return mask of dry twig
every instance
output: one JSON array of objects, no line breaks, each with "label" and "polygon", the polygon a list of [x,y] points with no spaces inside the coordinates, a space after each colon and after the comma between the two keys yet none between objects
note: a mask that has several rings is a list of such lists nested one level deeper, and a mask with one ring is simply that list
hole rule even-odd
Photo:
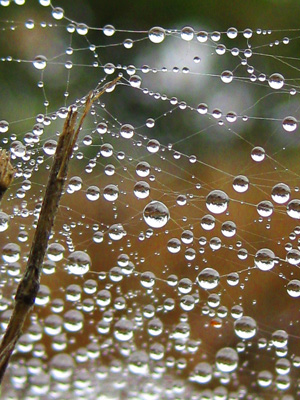
[{"label": "dry twig", "polygon": [[52,229],[67,175],[69,161],[80,130],[93,102],[99,98],[106,90],[114,86],[121,78],[120,76],[109,83],[99,92],[95,95],[92,91],[87,98],[84,110],[76,130],[75,127],[78,113],[71,108],[68,113],[63,129],[58,141],[53,163],[48,180],[41,210],[36,230],[34,236],[30,252],[26,269],[23,277],[18,286],[15,298],[15,303],[12,315],[0,346],[0,383],[1,383],[11,355],[19,338],[22,333],[22,329],[27,316],[34,304],[36,296],[39,290],[42,265],[48,242],[49,237]]}]

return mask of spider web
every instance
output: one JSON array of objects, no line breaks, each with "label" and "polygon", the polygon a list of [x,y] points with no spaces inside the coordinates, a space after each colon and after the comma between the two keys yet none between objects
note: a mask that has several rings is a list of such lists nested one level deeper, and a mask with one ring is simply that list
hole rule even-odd
[{"label": "spider web", "polygon": [[[1,206],[0,220],[2,254],[0,315],[2,334],[6,327],[13,308],[13,296],[26,264],[57,139],[70,105],[82,112],[89,92],[99,90],[119,75],[120,81],[94,104],[81,132],[71,162],[68,178],[44,264],[40,291],[32,314],[11,361],[3,388],[4,398],[66,399],[75,397],[89,399],[296,399],[299,394],[299,262],[300,206],[298,160],[298,58],[292,56],[299,42],[299,30],[237,30],[231,27],[224,33],[211,29],[196,30],[189,26],[178,29],[158,27],[142,31],[119,29],[109,25],[97,28],[71,19],[62,8],[52,6],[48,0],[40,0],[36,19],[3,19],[1,35],[3,86],[8,91],[7,77],[14,73],[13,93],[1,98],[1,147],[9,150],[17,171],[14,182]],[[2,0],[0,5],[8,6],[11,2]],[[19,6],[26,1],[14,1]]]}]

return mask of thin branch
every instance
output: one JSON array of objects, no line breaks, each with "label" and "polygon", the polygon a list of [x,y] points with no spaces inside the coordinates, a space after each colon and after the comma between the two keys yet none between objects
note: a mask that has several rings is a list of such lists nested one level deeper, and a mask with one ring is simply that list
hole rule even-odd
[{"label": "thin branch", "polygon": [[39,290],[42,265],[44,257],[64,186],[67,175],[68,165],[79,133],[92,104],[108,89],[113,87],[121,78],[121,76],[109,83],[96,95],[92,92],[88,95],[83,114],[75,131],[75,126],[78,113],[71,108],[68,113],[63,129],[58,141],[53,163],[48,180],[41,210],[36,230],[34,236],[24,276],[20,282],[16,292],[14,309],[0,347],[0,383],[1,383],[11,355],[19,338],[22,333],[22,329],[27,316],[34,304],[36,296]]}]

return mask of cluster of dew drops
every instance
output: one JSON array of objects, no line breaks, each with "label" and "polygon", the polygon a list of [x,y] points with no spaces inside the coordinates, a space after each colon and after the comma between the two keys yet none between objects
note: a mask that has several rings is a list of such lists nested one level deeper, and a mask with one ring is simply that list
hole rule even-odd
[{"label": "cluster of dew drops", "polygon": [[[187,369],[187,358],[192,355],[196,359],[201,343],[201,335],[195,340],[191,339],[191,325],[188,315],[193,310],[213,318],[215,328],[222,328],[222,320],[229,317],[228,309],[221,305],[221,296],[216,293],[209,294],[206,302],[199,311],[200,298],[198,288],[206,292],[219,288],[221,277],[217,269],[210,267],[202,268],[194,281],[187,277],[179,278],[174,273],[165,278],[157,278],[152,271],[138,272],[127,254],[120,253],[117,258],[117,265],[109,270],[108,277],[110,281],[100,290],[96,279],[86,279],[82,286],[77,283],[68,285],[65,290],[66,301],[75,306],[64,313],[64,301],[59,298],[52,300],[50,287],[42,285],[36,300],[36,306],[45,306],[51,302],[51,313],[40,323],[33,317],[27,332],[20,339],[17,350],[20,355],[33,354],[27,365],[13,366],[11,373],[12,386],[17,390],[24,388],[27,381],[31,383],[31,394],[38,397],[48,394],[51,379],[56,385],[53,391],[59,399],[62,393],[70,389],[70,381],[74,382],[75,393],[83,398],[94,398],[92,392],[102,388],[94,382],[113,382],[113,389],[117,392],[124,389],[128,376],[152,377],[144,387],[139,381],[133,384],[133,390],[141,391],[143,399],[159,399],[165,392],[168,399],[182,398],[188,394],[194,399],[209,399],[246,398],[247,389],[244,385],[237,386],[235,393],[228,393],[227,385],[238,381],[239,359],[258,332],[256,319],[244,314],[243,307],[237,304],[231,308],[230,315],[233,319],[234,334],[241,341],[235,346],[222,346],[215,354],[213,363],[209,362],[206,355],[198,358],[202,361],[193,363],[193,370],[188,375],[188,382],[199,384],[203,391],[188,392],[183,380],[177,379],[165,383],[163,377],[175,368],[178,376]],[[179,295],[179,307],[182,312],[178,323],[171,327],[164,327],[164,314],[171,313],[177,307],[174,298],[165,296],[162,306],[147,305],[133,318],[133,311],[127,311],[127,303],[136,294],[126,295],[120,293],[114,298],[112,288],[134,275],[139,277],[141,286],[150,299],[154,297],[156,283],[160,280],[170,288],[177,288]],[[283,330],[273,330],[269,343],[265,338],[258,339],[258,348],[275,348],[277,358],[275,368],[276,380],[270,370],[261,370],[254,378],[260,388],[274,388],[283,393],[291,387],[290,369],[300,367],[300,356],[294,356],[291,363],[287,356],[288,334]],[[147,32],[149,40],[156,44],[162,43],[168,35],[179,35],[182,40],[189,42],[195,38],[202,44],[211,39],[216,45],[216,54],[223,55],[227,50],[224,45],[217,45],[222,35],[218,32],[196,32],[189,26],[177,31],[154,27]],[[141,216],[147,227],[146,239],[167,228],[172,219],[172,209],[160,199],[154,199],[144,206]],[[209,213],[201,218],[200,225],[204,231],[212,231],[215,227],[218,216],[227,212],[230,205],[230,197],[222,190],[216,189],[209,192],[205,198],[205,207]],[[92,260],[86,251],[76,250],[70,238],[67,243],[70,253],[66,261],[66,269],[70,275],[81,278],[92,272]],[[300,199],[291,199],[291,189],[287,184],[279,182],[271,189],[271,199],[278,205],[286,205],[286,214],[293,219],[300,220]],[[85,316],[94,311],[97,306],[103,316],[96,326],[97,335],[92,336],[87,346],[68,354],[68,345],[75,342],[73,336],[84,331],[86,324]],[[9,242],[2,248],[2,255],[6,273],[15,283],[19,281],[22,267],[20,261],[21,248],[18,244]],[[109,183],[103,189],[91,184],[86,190],[86,198],[91,202],[97,202],[102,194],[105,201],[114,205],[121,195],[118,185]],[[44,275],[53,275],[56,271],[56,264],[64,260],[65,246],[53,240],[48,247],[43,269]],[[254,266],[261,271],[272,271],[279,261],[274,252],[268,248],[261,248],[254,255]],[[32,133],[25,135],[24,140],[26,144],[34,146],[42,135],[45,127],[51,124],[51,118],[40,114]],[[257,78],[249,69],[250,81],[266,82],[272,90],[284,89],[285,79],[280,73],[274,73],[268,77],[261,73]],[[166,247],[169,254],[179,254],[182,244],[190,245],[194,239],[192,230],[183,230],[180,240],[176,237],[169,239]],[[100,365],[91,370],[77,367],[99,359],[100,355],[109,356],[109,349],[115,345],[121,357],[112,360],[110,367]],[[30,159],[25,146],[15,135],[11,135],[12,143],[10,149],[13,160],[22,159],[26,164]],[[147,180],[139,180],[134,186],[133,192],[138,201],[150,197],[151,188]],[[122,224],[116,223],[109,226],[107,231],[110,242],[120,242],[127,234]],[[235,193],[246,193],[251,185],[247,176],[237,174],[231,182]],[[51,357],[48,375],[42,361],[47,352],[41,341],[44,333],[52,339],[52,352],[56,353]],[[1,329],[5,330],[10,315],[12,302],[3,296],[0,303],[1,311]],[[21,189],[17,190],[16,196],[21,200],[31,188],[31,171],[24,169],[17,178],[25,177]],[[272,201],[265,200],[257,204],[257,213],[262,218],[270,218],[274,211]],[[287,244],[286,262],[294,267],[300,265],[300,251]],[[84,183],[81,177],[73,176],[68,181],[66,191],[69,195],[81,191]],[[141,179],[149,177],[152,166],[147,161],[140,161],[136,166],[136,175]],[[224,237],[234,238],[238,228],[232,220],[222,223],[221,231]],[[137,133],[131,124],[122,124],[119,131],[120,138],[131,141]],[[281,121],[284,132],[294,132],[299,125],[295,116],[288,116]],[[300,279],[291,279],[286,286],[288,295],[295,298],[300,296]],[[142,80],[136,73],[136,68],[132,66],[125,69],[130,76],[129,83],[133,88],[141,88]],[[70,23],[67,27],[67,32],[85,36],[89,31],[88,25]],[[267,157],[264,148],[257,146],[250,151],[253,162],[260,163]],[[156,138],[147,141],[146,149],[149,155],[159,153],[163,147]],[[7,232],[12,216],[0,210],[0,232]],[[54,156],[57,141],[50,139],[43,144],[43,151],[46,156]],[[48,60],[44,55],[37,55],[32,64],[37,70],[45,71]],[[110,143],[101,144],[100,156],[107,159],[113,156],[115,150]],[[140,348],[133,342],[144,328],[151,340]],[[98,244],[104,243],[104,233],[94,224],[93,243]],[[227,285],[233,287],[239,284],[239,272],[233,272],[226,276]],[[234,80],[233,72],[226,70],[220,76],[222,83],[229,84]],[[52,15],[55,20],[63,20],[64,9],[52,6]],[[99,122],[95,131],[102,136],[109,132],[106,122]],[[114,164],[106,164],[104,171],[106,176],[113,176],[116,171]],[[214,237],[209,244],[213,251],[220,249],[223,243]],[[113,36],[116,31],[112,25],[106,25],[103,29],[104,36]],[[17,236],[20,243],[28,241],[28,233],[24,227]],[[181,193],[176,200],[178,207],[184,207],[187,203],[187,197]],[[0,120],[0,131],[2,135],[9,131],[9,123],[5,120]],[[208,114],[208,106],[201,102],[195,110],[202,115]],[[235,123],[239,117],[233,111],[226,115],[227,123]],[[104,66],[104,72],[109,75],[116,71],[115,64],[109,63]],[[197,255],[190,247],[185,254],[186,261],[193,261]],[[239,33],[234,27],[225,32],[229,39],[235,39]],[[15,210],[15,216],[27,217],[30,213],[25,206],[22,210]],[[221,384],[213,390],[204,390],[215,378]],[[248,256],[248,250],[240,248],[238,258],[244,261]],[[187,105],[172,97],[170,103],[184,109]],[[133,40],[127,39],[122,43],[126,49],[131,49],[134,44]],[[216,108],[210,115],[217,120],[221,118],[222,112]],[[66,118],[67,107],[61,107],[56,116]],[[85,172],[92,172],[98,164],[91,160]],[[253,33],[250,28],[241,32],[248,41]],[[98,342],[97,336],[106,337],[112,329],[113,338]],[[242,53],[246,60],[251,58],[251,46]],[[31,214],[37,219],[41,208],[39,203]],[[34,29],[34,20],[28,20],[25,25],[28,30]],[[100,285],[107,280],[106,273],[99,273]],[[156,121],[150,117],[145,124],[151,129]],[[296,227],[290,236],[300,235],[300,227]],[[40,0],[41,6],[50,6],[50,0]],[[206,237],[199,237],[200,246],[206,245]],[[240,50],[233,47],[231,54],[238,57]],[[83,143],[88,146],[91,140],[91,136],[86,136]],[[10,0],[1,0],[0,5],[8,7]],[[140,71],[147,74],[151,68],[144,66]],[[166,332],[170,341],[159,340]],[[180,159],[182,154],[174,152],[174,159]],[[66,69],[72,69],[72,62],[66,62]],[[198,159],[190,156],[189,160],[193,165]],[[15,0],[16,4],[23,5],[26,0]],[[120,151],[118,158],[121,162],[124,156]],[[137,240],[144,241],[145,235],[140,235]],[[294,96],[297,92],[292,88],[289,93]],[[290,39],[284,38],[283,43],[288,44]],[[88,295],[82,302],[82,294]],[[181,72],[189,73],[188,67]],[[286,400],[295,398],[287,395]],[[201,60],[195,57],[196,64]],[[169,341],[174,342],[173,348]]]}]

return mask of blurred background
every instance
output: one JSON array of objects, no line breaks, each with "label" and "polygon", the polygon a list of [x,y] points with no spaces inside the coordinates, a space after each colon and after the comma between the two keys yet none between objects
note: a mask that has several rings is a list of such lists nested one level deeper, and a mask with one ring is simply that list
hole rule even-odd
[{"label": "blurred background", "polygon": [[[25,265],[52,157],[44,149],[48,140],[56,140],[63,123],[64,107],[76,103],[82,112],[81,99],[98,85],[122,72],[124,77],[113,92],[105,94],[95,106],[81,133],[70,169],[66,193],[63,197],[50,243],[64,246],[46,260],[39,300],[20,345],[6,382],[7,398],[25,398],[31,394],[38,396],[38,385],[43,396],[56,391],[58,398],[72,398],[74,393],[83,398],[140,398],[161,398],[168,388],[166,398],[211,398],[202,391],[224,386],[230,398],[283,398],[286,393],[296,399],[299,392],[299,303],[287,294],[289,280],[300,278],[296,261],[292,266],[285,259],[290,250],[298,258],[298,220],[287,216],[286,203],[278,205],[272,196],[272,188],[280,182],[289,187],[289,199],[298,199],[299,132],[287,133],[282,127],[282,120],[289,115],[299,120],[298,84],[299,20],[300,5],[298,1],[146,1],[53,1],[53,7],[63,7],[66,19],[52,19],[50,8],[29,0],[22,6],[1,0],[0,71],[1,83],[0,120],[9,121],[9,130],[2,135],[0,146],[12,150],[17,176],[1,210],[10,216],[9,228],[1,233],[2,256],[2,328],[4,332],[12,305],[12,296]],[[151,200],[163,201],[172,216],[164,229],[151,229],[144,223],[143,210]],[[206,197],[214,189],[223,190],[230,198],[227,212],[214,216],[215,229],[209,230],[203,221],[208,213]],[[245,315],[254,318],[259,328],[254,340],[244,341],[234,333],[234,306],[241,306]],[[239,350],[239,368],[232,374],[221,373],[214,366],[217,351],[226,345]],[[68,274],[68,258],[76,250],[87,252],[92,260],[89,274],[82,276]],[[216,269],[222,279],[215,291],[204,290],[195,285],[197,274],[207,266]],[[254,266],[255,253],[264,247],[275,252],[276,264],[273,270],[265,273]],[[64,381],[55,370],[53,358],[61,352],[72,355],[74,371]],[[123,317],[134,321],[134,340],[122,343],[116,340],[114,326]],[[148,375],[135,373],[127,358],[141,349],[150,356]],[[172,30],[160,45],[148,41],[148,31],[153,25]],[[272,333],[278,329],[288,331],[290,344],[280,352],[272,343]],[[149,333],[148,324],[155,316],[163,322],[164,330],[158,339]],[[285,82],[282,90],[272,90],[267,79],[274,73],[282,74]],[[249,190],[238,193],[232,182],[241,174],[250,180]],[[113,203],[104,200],[103,193],[110,184],[117,186],[120,197]],[[182,299],[191,282],[195,305],[189,313]],[[140,180],[150,185],[150,195],[139,199],[134,189]],[[120,126],[130,123],[136,132],[132,141],[120,137]],[[119,272],[125,253],[136,272],[125,277]],[[179,323],[188,323],[190,331],[189,340],[176,340]],[[68,32],[72,23],[85,23],[89,28],[87,36]],[[33,385],[38,374],[26,366],[36,363],[39,359],[45,382]],[[65,319],[84,319],[84,328],[74,334]],[[255,162],[251,156],[254,146],[261,146],[267,154],[262,162]],[[160,363],[149,349],[157,342],[163,345],[165,354]],[[138,162],[149,162],[151,174],[144,178],[136,173]],[[269,201],[274,210],[266,217],[256,209],[260,201]],[[111,292],[111,305],[98,306],[100,289]],[[202,362],[212,366],[214,378],[205,381],[205,373],[195,366]],[[122,224],[123,238],[118,242],[109,235],[114,224]],[[47,57],[47,67],[41,71],[34,68],[32,61],[39,55]],[[12,244],[21,259],[17,262],[7,261],[7,245]],[[154,287],[146,289],[150,274],[141,285],[141,273],[149,271],[157,278]],[[193,27],[195,35],[191,42],[181,39],[182,27]],[[229,221],[236,225],[238,233],[230,237],[224,235],[224,223]],[[294,366],[282,374],[274,367],[281,358]],[[257,378],[262,370],[272,374],[271,383],[265,387]],[[180,251],[174,255],[167,247],[171,238],[180,241]],[[57,335],[49,334],[52,315],[59,316]],[[219,78],[226,69],[233,73],[233,82],[227,85]],[[104,35],[102,29],[108,23],[118,30],[112,37]],[[94,186],[100,190],[100,200],[91,201],[88,195]],[[150,138],[161,143],[157,154],[149,151]],[[132,72],[141,78],[141,90],[130,83]],[[201,43],[195,36],[198,31],[208,31],[208,40]],[[14,150],[16,140],[28,148],[21,156]],[[239,273],[237,286],[228,283],[229,273]],[[114,149],[111,157],[102,156],[107,142]],[[74,190],[69,180],[79,176],[80,190]],[[234,40],[226,33],[231,26],[240,31]],[[239,116],[233,125],[227,120],[230,111]],[[114,74],[106,76],[104,67],[113,63]],[[209,110],[205,116],[196,111],[200,103]],[[249,27],[254,35],[248,40],[242,32]],[[108,130],[100,135],[98,124],[108,125]],[[176,280],[189,279],[173,287],[170,275]],[[40,329],[42,337],[34,342],[34,332]],[[89,285],[96,286],[96,294],[90,295]],[[81,313],[69,317],[65,313],[75,310]],[[108,165],[113,165],[115,173],[110,175]]]}]

